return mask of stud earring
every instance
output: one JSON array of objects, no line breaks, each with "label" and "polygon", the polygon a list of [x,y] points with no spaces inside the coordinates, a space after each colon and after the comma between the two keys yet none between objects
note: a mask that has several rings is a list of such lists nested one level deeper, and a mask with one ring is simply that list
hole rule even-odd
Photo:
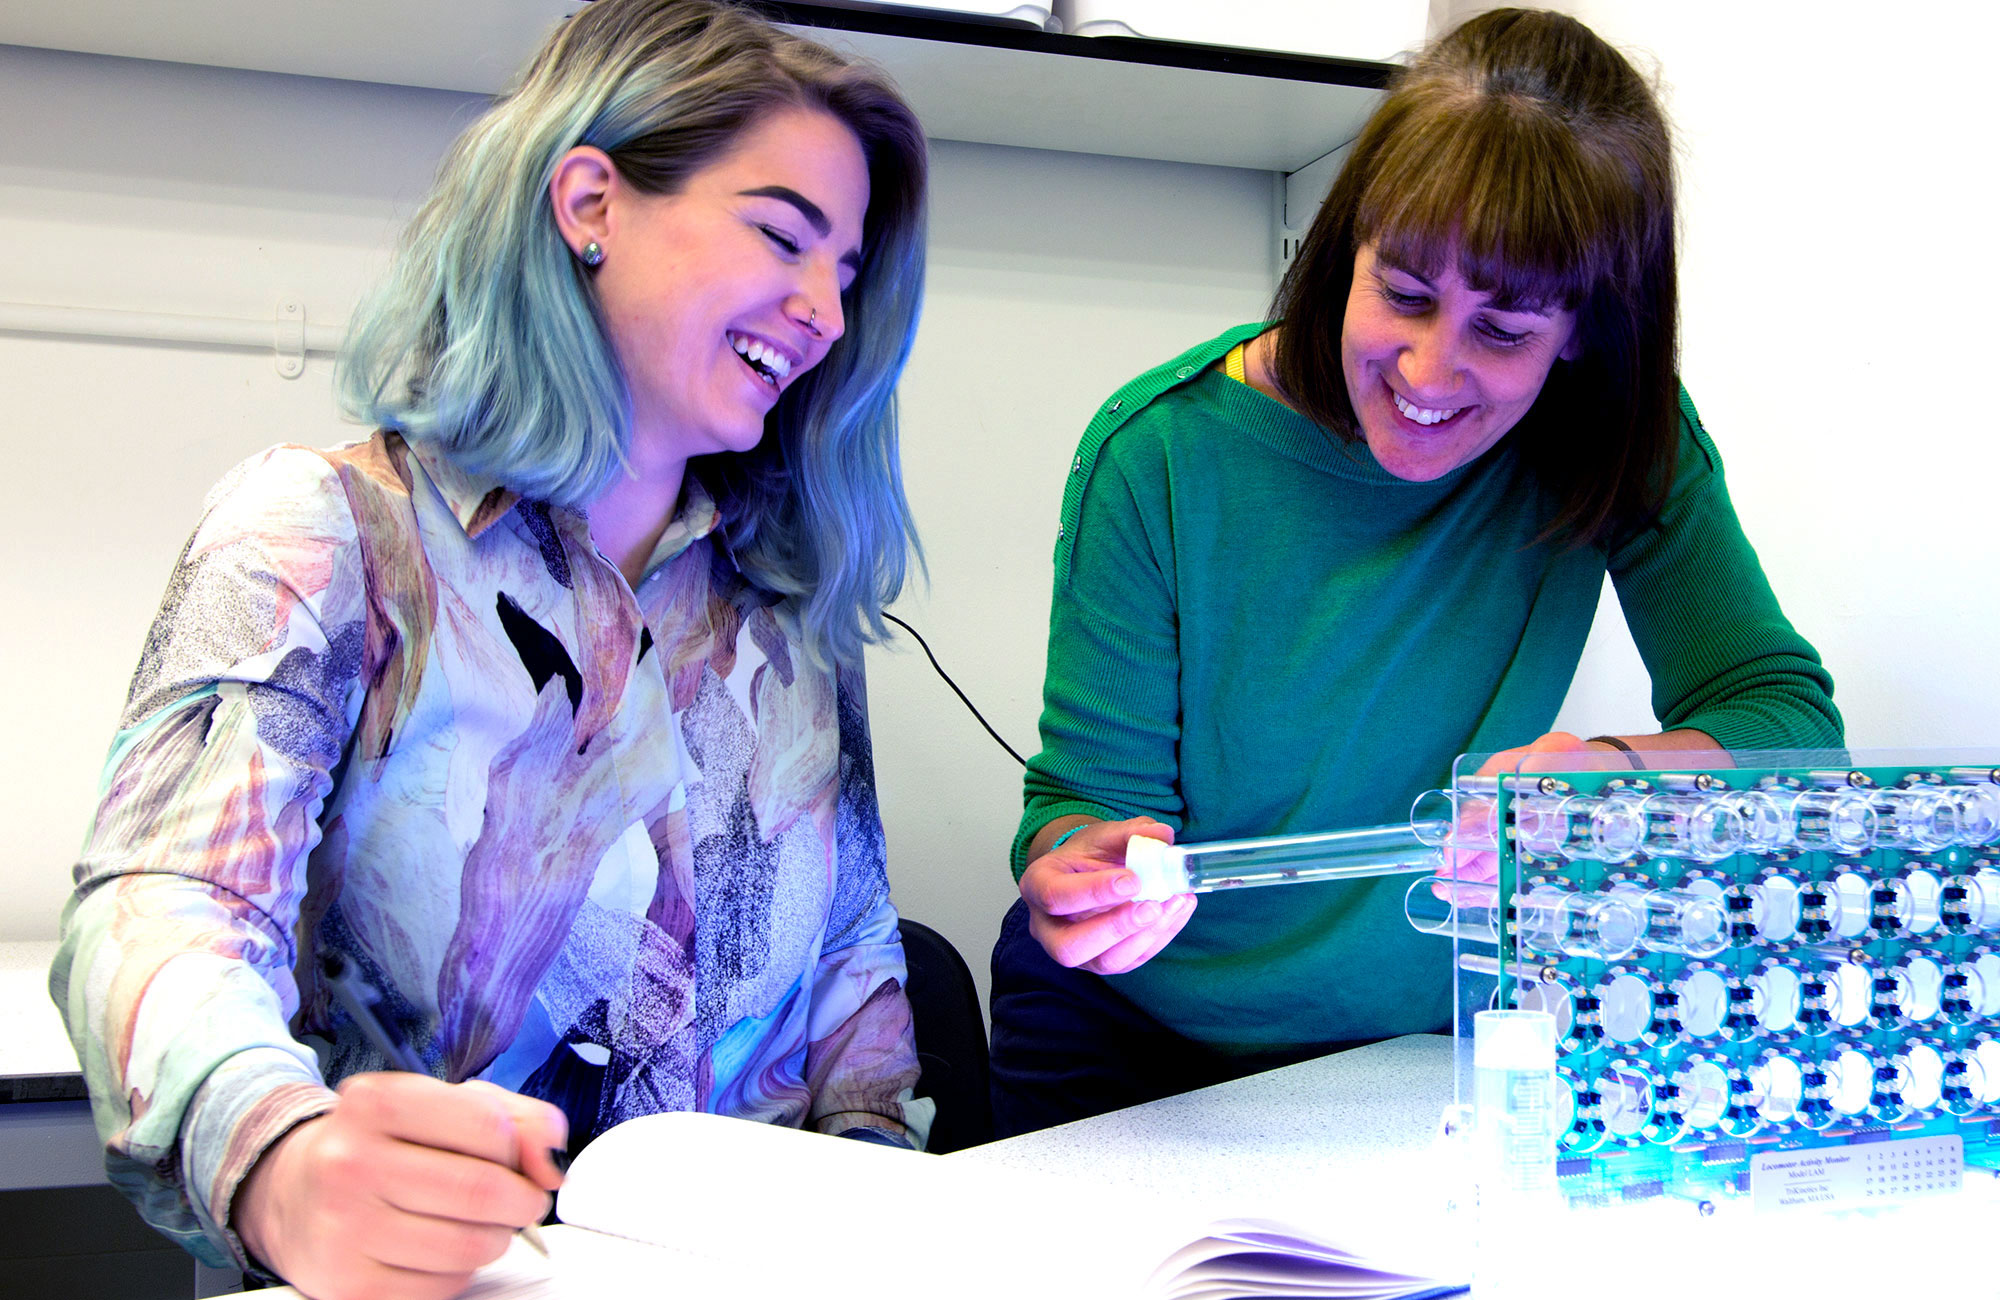
[{"label": "stud earring", "polygon": [[586,243],[579,253],[579,258],[586,266],[595,268],[601,265],[605,259],[605,254],[603,249],[597,241],[593,240]]}]

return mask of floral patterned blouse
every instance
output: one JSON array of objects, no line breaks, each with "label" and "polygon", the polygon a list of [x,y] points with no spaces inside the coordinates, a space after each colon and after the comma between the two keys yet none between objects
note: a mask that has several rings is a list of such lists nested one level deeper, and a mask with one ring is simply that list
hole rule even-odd
[{"label": "floral patterned blouse", "polygon": [[110,1173],[151,1223],[213,1263],[244,1260],[228,1219],[233,1190],[272,1140],[334,1101],[325,1081],[385,1064],[327,988],[318,958],[336,951],[380,993],[376,1013],[440,1079],[483,1079],[558,1103],[572,1118],[572,1143],[632,1115],[690,1108],[835,1132],[863,1128],[921,1145],[931,1103],[910,1100],[917,1072],[858,671],[818,668],[801,652],[785,606],[738,575],[710,501],[693,480],[636,593],[591,543],[584,517],[467,478],[440,454],[389,433],[332,452],[280,446],[239,465],[212,493],[151,630],[107,765],[50,982],[84,1066]]}]

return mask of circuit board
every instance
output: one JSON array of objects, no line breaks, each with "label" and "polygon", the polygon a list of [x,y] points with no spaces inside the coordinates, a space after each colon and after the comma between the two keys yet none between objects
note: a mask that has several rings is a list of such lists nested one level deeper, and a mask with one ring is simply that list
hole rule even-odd
[{"label": "circuit board", "polygon": [[1705,1201],[1752,1194],[1763,1204],[1896,1202],[1956,1190],[1965,1169],[2000,1171],[2000,766],[1993,756],[1738,753],[1735,766],[1461,777],[1453,787],[1464,823],[1485,817],[1500,875],[1487,947],[1460,933],[1461,1002],[1548,1009],[1558,1021],[1558,1186],[1573,1205],[1605,1205],[1670,1195]]}]

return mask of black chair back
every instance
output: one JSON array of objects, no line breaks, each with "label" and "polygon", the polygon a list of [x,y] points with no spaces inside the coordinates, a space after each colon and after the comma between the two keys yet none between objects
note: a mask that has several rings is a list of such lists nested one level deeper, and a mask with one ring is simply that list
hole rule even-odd
[{"label": "black chair back", "polygon": [[915,1095],[934,1099],[938,1108],[927,1149],[940,1155],[993,1140],[987,1036],[972,972],[952,944],[935,930],[905,917],[899,921],[908,972],[906,990],[912,1009],[914,1033],[921,1071]]}]

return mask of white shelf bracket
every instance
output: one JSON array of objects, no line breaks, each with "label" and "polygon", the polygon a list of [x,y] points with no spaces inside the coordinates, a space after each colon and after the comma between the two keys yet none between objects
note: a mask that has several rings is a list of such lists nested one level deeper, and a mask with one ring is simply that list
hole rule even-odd
[{"label": "white shelf bracket", "polygon": [[306,324],[304,307],[296,300],[289,300],[280,303],[277,309],[274,332],[274,346],[277,371],[282,378],[295,379],[304,374],[306,346]]},{"label": "white shelf bracket", "polygon": [[1350,140],[1305,166],[1284,175],[1282,201],[1277,234],[1278,254],[1278,273],[1281,278],[1296,255],[1313,219],[1347,158],[1354,142]]}]

